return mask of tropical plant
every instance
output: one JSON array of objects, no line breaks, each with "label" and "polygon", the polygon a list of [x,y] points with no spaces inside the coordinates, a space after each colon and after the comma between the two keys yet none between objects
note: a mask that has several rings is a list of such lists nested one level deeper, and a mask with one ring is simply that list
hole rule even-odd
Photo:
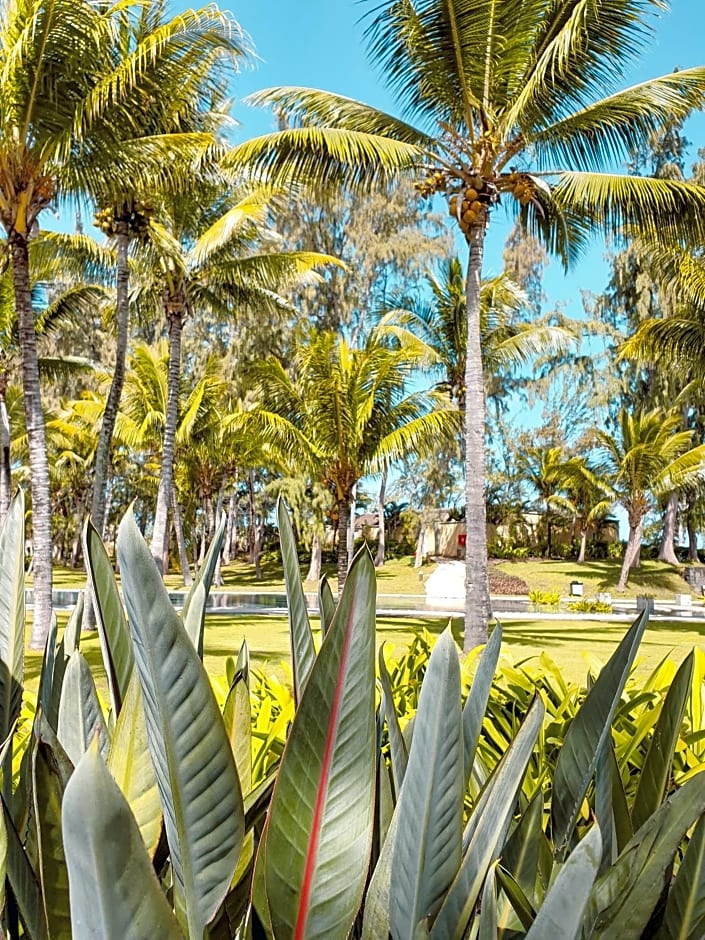
[{"label": "tropical plant", "polygon": [[[371,559],[364,551],[356,557],[337,608],[325,583],[319,596],[323,640],[317,652],[300,579],[292,528],[283,505],[278,510],[292,638],[293,700],[278,687],[256,683],[255,725],[250,722],[250,674],[247,647],[227,666],[229,687],[221,713],[202,663],[205,605],[223,526],[180,616],[172,608],[155,564],[130,512],[120,525],[118,550],[127,617],[107,555],[95,529],[88,523],[84,536],[113,718],[106,723],[87,662],[80,653],[80,609],[70,619],[59,644],[54,629],[44,657],[39,700],[16,789],[12,787],[12,728],[20,709],[23,679],[23,504],[19,494],[0,535],[0,655],[3,661],[0,714],[9,744],[3,748],[3,823],[0,832],[8,891],[28,938],[51,935],[143,937],[241,937],[248,928],[270,938],[357,935],[412,940],[422,928],[427,936],[558,937],[701,935],[704,887],[698,873],[703,851],[702,727],[705,657],[692,653],[679,668],[664,662],[638,691],[624,693],[648,616],[639,616],[587,692],[566,684],[545,655],[537,668],[498,666],[502,630],[497,627],[483,653],[462,667],[449,630],[438,640],[430,656],[423,638],[395,665],[379,657],[380,703],[377,709],[374,645],[375,577]],[[545,830],[545,799],[550,801],[550,829]],[[385,728],[382,760],[379,753],[380,731]]]},{"label": "tropical plant", "polygon": [[380,472],[391,461],[412,452],[433,453],[440,435],[452,438],[458,427],[458,414],[443,396],[425,392],[405,393],[414,363],[400,350],[387,347],[379,334],[372,333],[362,348],[350,348],[344,339],[328,332],[312,332],[299,345],[288,373],[278,359],[270,358],[259,368],[262,408],[245,416],[260,426],[267,439],[277,443],[278,452],[286,454],[330,490],[337,518],[338,540],[337,568],[339,589],[344,584],[349,563],[347,541],[354,487],[368,473]]},{"label": "tropical plant", "polygon": [[183,326],[188,316],[209,311],[220,318],[235,317],[240,308],[256,309],[259,314],[292,309],[288,301],[276,292],[317,277],[313,269],[336,259],[314,253],[282,251],[278,239],[269,225],[271,190],[251,189],[224,197],[211,178],[198,180],[191,176],[188,190],[168,197],[162,196],[158,209],[148,221],[147,236],[140,257],[140,279],[135,300],[143,315],[152,320],[163,314],[166,322],[169,346],[166,416],[163,429],[159,483],[152,540],[153,555],[163,571],[174,466],[174,449],[181,368],[181,350]]},{"label": "tropical plant", "polygon": [[552,551],[552,530],[553,524],[552,503],[561,483],[561,471],[566,459],[563,449],[559,447],[546,447],[537,446],[529,448],[518,455],[518,470],[520,474],[534,489],[538,495],[543,509],[546,543],[545,555],[550,558]]},{"label": "tropical plant", "polygon": [[705,190],[682,182],[615,174],[612,167],[638,143],[667,120],[679,119],[703,104],[705,72],[702,68],[683,70],[616,92],[625,67],[652,33],[647,16],[656,9],[652,0],[625,0],[610,6],[514,0],[478,4],[469,0],[437,0],[417,4],[386,0],[371,9],[366,34],[370,56],[381,69],[404,115],[401,119],[340,95],[298,87],[269,89],[252,97],[254,103],[272,106],[287,119],[287,129],[250,140],[237,147],[229,158],[232,163],[247,163],[268,176],[371,187],[405,174],[416,178],[421,196],[440,193],[448,199],[449,214],[468,242],[467,297],[466,424],[467,551],[466,650],[486,639],[490,610],[486,548],[484,488],[484,382],[480,336],[480,296],[485,234],[493,207],[503,199],[526,227],[567,263],[582,247],[590,230],[615,231],[624,223],[662,232],[690,225],[701,231]]},{"label": "tropical plant", "polygon": [[636,411],[632,413],[623,408],[619,417],[619,433],[613,436],[606,431],[595,430],[594,436],[602,457],[600,476],[610,485],[612,498],[623,506],[628,513],[629,535],[617,589],[623,591],[627,584],[630,568],[638,566],[644,519],[652,504],[652,499],[662,493],[669,493],[679,485],[698,480],[702,475],[705,457],[705,444],[689,449],[692,435],[690,431],[680,431],[681,419],[679,414],[667,413],[660,409],[647,412]]},{"label": "tropical plant", "polygon": [[608,486],[604,483],[585,459],[580,457],[570,457],[559,467],[559,487],[561,491],[550,496],[551,503],[572,515],[580,536],[580,545],[577,561],[582,564],[586,559],[587,537],[590,527],[606,516],[612,504]]}]

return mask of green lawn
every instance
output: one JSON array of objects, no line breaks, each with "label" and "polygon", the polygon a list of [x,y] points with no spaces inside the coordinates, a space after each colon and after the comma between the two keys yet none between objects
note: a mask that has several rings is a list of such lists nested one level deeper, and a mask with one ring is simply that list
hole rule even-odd
[{"label": "green lawn", "polygon": [[[557,591],[564,596],[570,595],[570,582],[574,580],[583,582],[585,597],[594,596],[598,592],[611,592],[615,597],[621,566],[620,561],[589,561],[579,564],[574,560],[550,561],[538,559],[503,561],[497,564],[500,570],[523,579],[528,585],[530,590]],[[678,570],[662,562],[649,560],[642,562],[641,568],[631,571],[626,591],[620,596],[629,597],[647,593],[657,597],[667,597],[677,593],[689,593],[690,588]]]}]

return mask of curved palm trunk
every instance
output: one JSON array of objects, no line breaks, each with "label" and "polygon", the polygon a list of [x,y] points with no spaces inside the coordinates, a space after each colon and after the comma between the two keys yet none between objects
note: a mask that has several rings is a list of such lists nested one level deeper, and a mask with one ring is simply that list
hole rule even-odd
[{"label": "curved palm trunk", "polygon": [[90,513],[93,524],[102,537],[104,533],[107,501],[107,484],[111,445],[124,383],[128,341],[129,315],[129,274],[128,259],[129,237],[129,222],[120,220],[115,224],[117,251],[116,276],[116,309],[117,331],[115,366],[101,424],[95,458],[94,481]]},{"label": "curved palm trunk", "polygon": [[186,546],[180,509],[176,489],[174,486],[172,489],[172,508],[174,524],[174,528],[182,573],[183,581],[185,587],[192,587],[193,581]]},{"label": "curved palm trunk", "polygon": [[672,565],[678,566],[679,562],[675,552],[674,547],[677,513],[679,501],[679,496],[678,492],[673,492],[669,497],[664,517],[662,536],[658,559]]},{"label": "curved palm trunk", "polygon": [[586,558],[586,546],[587,542],[588,526],[581,526],[580,530],[580,547],[577,562],[582,564]]},{"label": "curved palm trunk", "polygon": [[686,501],[686,526],[688,534],[688,561],[696,563],[700,562],[697,546],[697,528],[695,518],[696,492],[688,489]]},{"label": "curved palm trunk", "polygon": [[161,468],[151,547],[151,553],[161,574],[165,573],[164,569],[168,534],[168,514],[173,482],[175,443],[178,415],[178,400],[181,365],[181,341],[184,313],[183,300],[168,304],[166,310],[169,338],[169,359],[167,377],[167,402],[162,452]]},{"label": "curved palm trunk", "polygon": [[34,649],[43,648],[49,631],[52,609],[52,550],[50,488],[45,426],[42,412],[35,330],[30,287],[28,246],[26,236],[13,231],[9,237],[12,260],[13,283],[22,361],[22,379],[26,427],[28,440],[32,506],[32,532],[34,607],[30,646]]},{"label": "curved palm trunk", "polygon": [[482,356],[480,338],[480,284],[482,271],[485,231],[484,226],[474,226],[468,237],[470,251],[466,287],[467,315],[467,345],[465,383],[465,467],[466,523],[467,538],[466,547],[466,586],[464,652],[487,641],[489,620],[491,616],[487,553],[485,494],[485,407]]},{"label": "curved palm trunk", "polygon": [[630,569],[638,565],[643,529],[643,515],[629,513],[629,534],[619,580],[616,590],[621,592],[625,590],[627,585]]}]

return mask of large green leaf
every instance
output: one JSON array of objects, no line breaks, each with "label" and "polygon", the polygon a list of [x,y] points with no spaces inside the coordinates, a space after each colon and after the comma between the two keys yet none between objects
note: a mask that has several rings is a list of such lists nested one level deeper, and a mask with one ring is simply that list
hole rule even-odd
[{"label": "large green leaf", "polygon": [[[81,626],[84,608],[84,597],[81,593],[65,627],[60,643],[55,644],[55,630],[50,632],[45,653],[48,652],[52,633],[54,634],[55,653],[52,648],[53,667],[50,678],[50,686],[46,693],[49,700],[46,705],[44,699],[40,694],[40,700],[45,711],[46,718],[54,729],[58,724],[58,712],[65,673],[68,662],[74,651],[78,650],[80,645]],[[40,683],[40,691],[43,687],[44,676],[44,666]]]},{"label": "large green leaf", "polygon": [[[25,618],[24,551],[24,497],[21,488],[11,501],[5,521],[0,534],[0,742],[7,739],[20,713],[24,678]],[[3,792],[8,800],[11,792],[11,774],[12,752],[10,747],[3,768]]]},{"label": "large green leaf", "polygon": [[537,893],[537,883],[539,876],[541,852],[551,855],[550,846],[543,830],[544,804],[544,793],[540,788],[523,813],[507,839],[502,851],[502,865],[509,872],[533,905],[536,905]]},{"label": "large green leaf", "polygon": [[392,865],[390,889],[390,926],[394,940],[413,940],[418,923],[435,915],[460,865],[462,831],[464,758],[460,696],[460,670],[457,650],[449,628],[442,635],[433,649],[421,689],[406,773],[398,799],[399,823]]},{"label": "large green leaf", "polygon": [[569,727],[559,753],[554,775],[552,794],[552,831],[555,853],[558,858],[567,852],[575,823],[588,787],[593,776],[604,740],[610,733],[611,723],[648,620],[648,614],[645,610],[635,621],[601,672]]},{"label": "large green leaf", "polygon": [[74,940],[142,940],[147,937],[166,940],[182,940],[182,935],[158,882],[138,828],[126,801],[107,769],[96,747],[92,746],[82,758],[66,788],[62,810],[63,840],[69,876],[71,916]]},{"label": "large green leaf", "polygon": [[376,755],[374,653],[375,620],[375,571],[368,553],[364,549],[354,559],[334,618],[312,669],[285,748],[269,814],[264,862],[266,894],[276,937],[280,940],[290,937],[347,936],[357,913],[367,875],[373,826]]},{"label": "large green leaf", "polygon": [[13,822],[11,811],[3,799],[2,804],[4,824],[7,841],[7,871],[8,879],[18,906],[19,914],[27,935],[32,940],[49,940],[49,933],[42,898],[41,888]]},{"label": "large green leaf", "polygon": [[513,813],[518,793],[537,737],[542,725],[544,713],[543,702],[537,697],[514,738],[496,768],[476,805],[467,828],[472,834],[470,838],[464,837],[463,857],[459,871],[450,888],[431,930],[433,940],[459,940],[464,934],[488,869],[500,854]]},{"label": "large green leaf", "polygon": [[186,599],[182,613],[182,617],[186,630],[202,660],[203,654],[203,637],[205,622],[206,607],[213,578],[222,546],[225,531],[226,519],[225,515],[221,515],[215,534],[193,584]]},{"label": "large green leaf", "polygon": [[392,816],[381,851],[365,894],[365,902],[363,916],[362,940],[377,940],[381,937],[388,937],[390,933],[390,907],[389,902],[394,850],[401,818],[397,805]]},{"label": "large green leaf", "polygon": [[658,936],[660,940],[700,940],[705,934],[705,816],[702,816],[690,838],[686,852],[667,898],[662,929]]},{"label": "large green leaf", "polygon": [[5,903],[5,884],[7,872],[7,863],[8,843],[7,832],[3,816],[0,814],[0,912],[4,911]]},{"label": "large green leaf", "polygon": [[89,665],[80,651],[75,650],[66,667],[59,707],[57,734],[62,745],[75,767],[95,735],[98,736],[101,753],[107,756],[109,737]]},{"label": "large green leaf", "polygon": [[495,870],[495,866],[491,866],[487,874],[483,888],[481,904],[478,936],[478,940],[497,940],[497,906]]},{"label": "large green leaf", "polygon": [[133,640],[135,662],[142,691],[149,747],[157,778],[174,874],[177,909],[184,911],[190,935],[200,937],[207,922],[215,915],[229,888],[242,845],[244,830],[242,797],[237,772],[223,722],[207,674],[181,620],[171,604],[153,560],[130,510],[121,522],[118,535],[118,554],[123,588]]},{"label": "large green leaf", "polygon": [[470,780],[475,753],[487,707],[492,682],[496,669],[502,641],[502,627],[497,623],[480,658],[470,690],[463,709],[464,771],[464,780],[466,784]]},{"label": "large green leaf", "polygon": [[600,863],[602,855],[602,845],[600,831],[598,825],[594,825],[587,835],[581,840],[563,865],[537,913],[533,924],[526,936],[526,940],[577,940],[581,933],[583,916]]},{"label": "large green leaf", "polygon": [[637,790],[632,810],[632,820],[635,831],[639,829],[657,809],[665,796],[670,779],[674,754],[679,738],[687,701],[691,688],[694,657],[692,653],[681,664],[664,700],[648,751],[640,772]]},{"label": "large green leaf", "polygon": [[149,751],[141,690],[137,674],[133,673],[112,735],[107,763],[112,775],[125,797],[138,825],[150,857],[154,855],[160,837],[162,822],[161,804],[154,769]]},{"label": "large green leaf", "polygon": [[235,671],[223,709],[223,720],[232,750],[243,794],[248,794],[252,786],[252,732],[249,673],[249,651],[246,641],[243,641],[235,668]]},{"label": "large green leaf", "polygon": [[294,535],[288,512],[281,497],[277,503],[277,515],[287,597],[295,697],[297,704],[300,702],[316,656],[305,596],[302,585]]},{"label": "large green leaf", "polygon": [[335,600],[328,580],[325,576],[320,580],[318,595],[318,601],[321,629],[321,633],[324,638],[335,612]]},{"label": "large green leaf", "polygon": [[37,829],[38,859],[38,873],[42,891],[44,910],[52,940],[71,940],[71,919],[70,915],[68,875],[62,842],[61,807],[65,787],[68,779],[48,744],[35,737],[32,746],[32,763],[34,818]]},{"label": "large green leaf", "polygon": [[394,705],[391,682],[384,657],[384,643],[379,648],[378,658],[380,682],[382,691],[382,706],[388,729],[392,774],[397,800],[399,795],[408,763],[408,753],[406,744],[403,737],[399,721]]},{"label": "large green leaf", "polygon": [[618,937],[622,940],[639,940],[666,884],[675,853],[687,832],[705,811],[705,789],[700,775],[696,775],[670,796],[636,833],[612,867],[597,879],[593,888],[586,914],[585,927],[588,936],[605,940]]},{"label": "large green leaf", "polygon": [[87,572],[92,592],[102,654],[109,687],[113,712],[117,716],[126,693],[133,667],[133,654],[128,627],[115,577],[110,560],[99,534],[88,518],[84,527],[83,538]]}]

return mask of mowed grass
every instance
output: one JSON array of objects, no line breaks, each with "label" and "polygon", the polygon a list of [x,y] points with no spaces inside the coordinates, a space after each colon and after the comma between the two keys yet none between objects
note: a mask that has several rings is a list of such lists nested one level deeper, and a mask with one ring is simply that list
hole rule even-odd
[{"label": "mowed grass", "polygon": [[[605,663],[628,628],[628,623],[599,621],[587,617],[580,620],[564,621],[511,620],[502,625],[504,639],[502,654],[505,661],[514,665],[529,660],[536,664],[542,654],[546,654],[558,664],[567,679],[584,683],[589,667]],[[226,661],[229,656],[236,657],[243,639],[247,640],[253,666],[275,676],[282,682],[291,682],[289,637],[287,617],[256,615],[239,616],[218,613],[207,616],[204,649],[204,664],[207,672],[218,684],[225,681]],[[680,662],[694,646],[705,646],[705,624],[652,621],[648,627],[637,658],[637,674],[646,675],[666,656]],[[403,653],[416,632],[423,630],[437,636],[449,625],[447,620],[406,617],[394,618],[380,617],[377,621],[377,648],[384,642],[395,655]],[[82,636],[81,647],[92,668],[101,696],[107,701],[107,689],[97,634]],[[28,650],[26,661],[27,686],[35,692],[41,667],[41,654]],[[462,647],[462,623],[459,618],[452,620],[453,635]],[[317,638],[319,625],[315,617],[311,622]],[[66,615],[61,615],[59,625],[65,624]]]},{"label": "mowed grass", "polygon": [[605,560],[584,562],[579,564],[574,560],[565,560],[519,559],[515,561],[503,561],[496,564],[499,570],[522,578],[528,585],[530,590],[557,591],[563,596],[570,595],[570,581],[581,581],[584,586],[584,596],[594,596],[599,592],[608,592],[621,597],[633,597],[647,593],[657,597],[668,597],[678,593],[690,593],[690,587],[682,576],[682,569],[676,569],[665,563],[652,560],[644,560],[639,568],[631,570],[626,591],[618,595],[616,590],[622,562]]}]

